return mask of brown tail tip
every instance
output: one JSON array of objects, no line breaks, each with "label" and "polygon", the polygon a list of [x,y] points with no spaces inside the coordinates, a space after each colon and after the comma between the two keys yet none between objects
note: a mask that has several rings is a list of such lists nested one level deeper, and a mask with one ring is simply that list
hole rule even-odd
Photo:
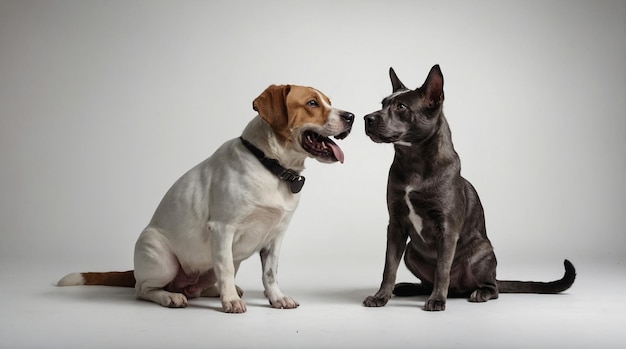
[{"label": "brown tail tip", "polygon": [[98,272],[76,273],[72,273],[65,276],[56,284],[59,286],[93,285],[128,287],[134,287],[136,282],[134,276],[134,270],[119,272]]}]

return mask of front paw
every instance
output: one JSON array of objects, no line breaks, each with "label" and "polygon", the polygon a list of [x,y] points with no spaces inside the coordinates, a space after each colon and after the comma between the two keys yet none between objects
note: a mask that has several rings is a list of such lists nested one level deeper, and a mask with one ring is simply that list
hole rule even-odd
[{"label": "front paw", "polygon": [[285,296],[282,297],[274,300],[270,299],[270,303],[273,308],[282,309],[294,309],[298,307],[299,303],[292,299],[292,298]]},{"label": "front paw", "polygon": [[231,301],[223,300],[222,299],[222,304],[224,312],[227,313],[243,313],[247,311],[246,306],[244,301],[240,299],[236,299],[234,300],[229,300]]},{"label": "front paw", "polygon": [[188,303],[187,297],[185,295],[178,293],[167,293],[163,300],[161,301],[161,305],[166,307],[173,308],[183,308],[187,307]]},{"label": "front paw", "polygon": [[390,298],[390,296],[383,296],[375,295],[373,296],[368,296],[363,302],[363,304],[367,307],[381,307],[387,304],[387,303]]},{"label": "front paw", "polygon": [[444,311],[445,309],[446,303],[446,299],[445,298],[441,299],[437,298],[429,298],[426,302],[424,306],[424,310],[429,311]]}]

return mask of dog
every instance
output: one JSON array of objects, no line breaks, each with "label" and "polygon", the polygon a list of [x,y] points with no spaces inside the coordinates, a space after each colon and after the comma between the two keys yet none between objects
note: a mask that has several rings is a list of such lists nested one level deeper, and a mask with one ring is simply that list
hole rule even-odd
[{"label": "dog", "polygon": [[[363,302],[366,307],[383,307],[393,294],[398,296],[429,295],[424,306],[425,311],[445,311],[447,296],[469,297],[470,302],[482,302],[498,298],[498,293],[558,293],[567,289],[573,284],[576,274],[574,266],[565,259],[565,273],[562,279],[551,282],[496,281],[496,256],[486,233],[483,208],[476,190],[460,173],[460,159],[453,146],[450,130],[442,109],[444,100],[443,76],[438,64],[431,68],[423,86],[411,91],[400,81],[391,67],[389,73],[394,93],[382,100],[382,109],[365,116],[365,131],[371,140],[378,143],[394,143],[395,156],[389,172],[387,191],[387,198],[389,217],[385,263],[381,286],[375,294],[366,298]],[[422,283],[400,283],[394,286],[397,270],[403,254],[405,263],[409,269]]]},{"label": "dog", "polygon": [[61,279],[57,285],[106,285],[135,287],[137,298],[154,302],[166,307],[182,308],[187,306],[188,299],[203,296],[220,296],[223,310],[228,313],[242,313],[246,311],[245,302],[240,298],[243,292],[235,284],[235,276],[242,261],[259,251],[262,264],[262,278],[264,293],[273,308],[295,309],[300,304],[280,290],[276,279],[279,253],[284,234],[298,204],[304,180],[300,173],[304,168],[305,158],[310,157],[323,163],[344,162],[344,155],[340,147],[330,138],[343,139],[349,135],[355,118],[352,113],[332,107],[328,97],[315,88],[293,85],[271,85],[253,101],[253,109],[259,113],[249,123],[240,137],[226,142],[211,156],[190,170],[174,183],[162,200],[153,217],[136,242],[134,256],[134,271],[101,273],[72,273]]}]

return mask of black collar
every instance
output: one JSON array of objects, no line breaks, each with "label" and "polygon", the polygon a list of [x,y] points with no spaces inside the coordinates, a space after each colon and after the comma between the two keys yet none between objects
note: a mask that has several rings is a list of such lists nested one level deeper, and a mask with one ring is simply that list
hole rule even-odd
[{"label": "black collar", "polygon": [[300,192],[305,182],[305,177],[301,176],[293,170],[284,168],[276,159],[268,158],[265,155],[262,150],[261,150],[248,141],[240,137],[241,140],[245,147],[272,173],[282,180],[290,183],[290,189],[293,194]]}]

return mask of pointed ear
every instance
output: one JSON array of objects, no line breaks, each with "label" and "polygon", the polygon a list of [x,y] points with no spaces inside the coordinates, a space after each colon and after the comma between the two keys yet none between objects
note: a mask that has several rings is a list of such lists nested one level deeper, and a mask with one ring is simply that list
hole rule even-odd
[{"label": "pointed ear", "polygon": [[407,89],[404,84],[400,81],[392,67],[390,67],[389,72],[390,77],[392,85],[392,92],[396,93],[395,92],[402,89]]},{"label": "pointed ear", "polygon": [[286,97],[292,87],[289,85],[271,85],[253,101],[253,109],[258,112],[262,119],[266,121],[274,130],[281,131],[287,129],[288,121],[288,114],[286,104]]},{"label": "pointed ear", "polygon": [[439,65],[434,65],[431,69],[426,80],[420,89],[424,92],[424,97],[430,107],[438,107],[444,101],[443,82],[443,76]]}]

